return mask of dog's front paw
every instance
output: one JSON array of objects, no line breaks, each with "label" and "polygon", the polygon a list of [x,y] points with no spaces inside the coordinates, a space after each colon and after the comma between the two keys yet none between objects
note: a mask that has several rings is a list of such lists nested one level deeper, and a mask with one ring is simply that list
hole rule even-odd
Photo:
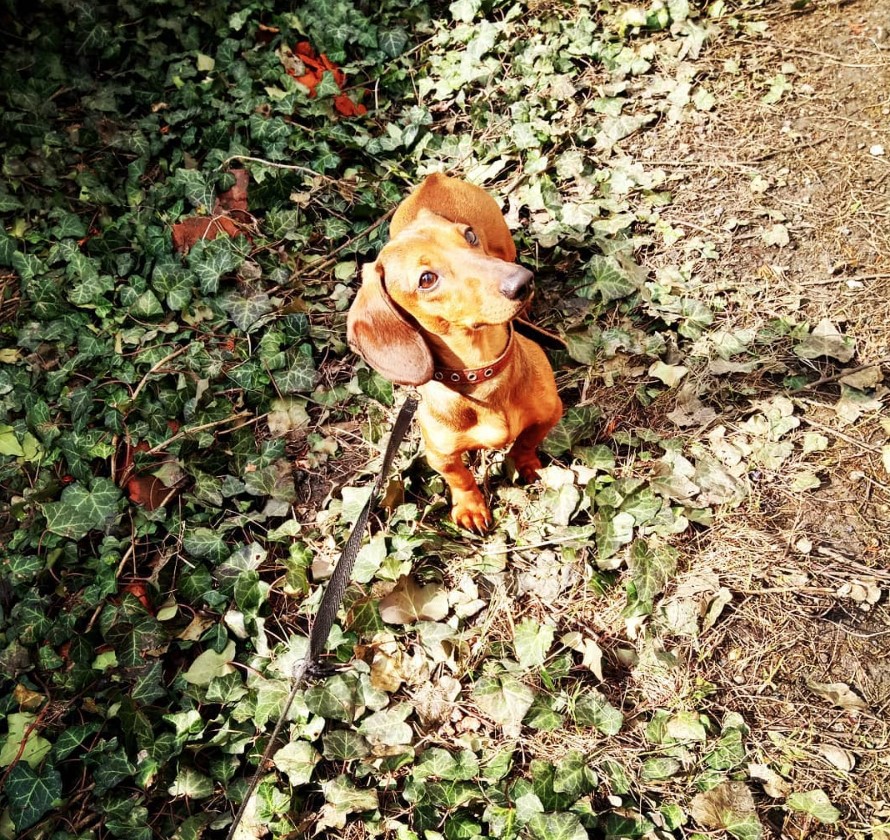
[{"label": "dog's front paw", "polygon": [[514,456],[514,464],[519,476],[523,483],[529,484],[533,483],[539,479],[538,471],[542,466],[540,460],[535,454],[519,458]]},{"label": "dog's front paw", "polygon": [[453,505],[451,515],[455,524],[462,528],[478,533],[483,533],[490,529],[493,521],[489,508],[480,492],[477,488],[475,491],[453,493]]}]

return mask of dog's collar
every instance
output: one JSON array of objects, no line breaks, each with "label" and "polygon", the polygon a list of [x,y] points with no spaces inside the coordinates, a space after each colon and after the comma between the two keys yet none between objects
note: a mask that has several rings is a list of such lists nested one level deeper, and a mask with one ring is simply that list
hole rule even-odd
[{"label": "dog's collar", "polygon": [[472,369],[455,369],[440,367],[434,368],[433,380],[450,386],[465,385],[473,385],[493,379],[504,370],[511,360],[515,347],[513,323],[509,327],[509,334],[506,348],[496,360],[484,366]]}]

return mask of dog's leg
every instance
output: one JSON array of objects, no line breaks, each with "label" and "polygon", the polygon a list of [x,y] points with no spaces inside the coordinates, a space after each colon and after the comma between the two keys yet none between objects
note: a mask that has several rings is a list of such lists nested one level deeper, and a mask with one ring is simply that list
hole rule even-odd
[{"label": "dog's leg", "polygon": [[452,498],[452,519],[460,527],[480,533],[489,529],[492,523],[491,513],[470,471],[463,462],[462,453],[441,453],[427,447],[426,457],[430,465],[443,476],[449,487]]},{"label": "dog's leg", "polygon": [[531,483],[538,479],[537,471],[542,467],[536,450],[556,422],[544,422],[529,426],[519,435],[510,450],[507,457],[512,460],[522,480],[527,483]]}]

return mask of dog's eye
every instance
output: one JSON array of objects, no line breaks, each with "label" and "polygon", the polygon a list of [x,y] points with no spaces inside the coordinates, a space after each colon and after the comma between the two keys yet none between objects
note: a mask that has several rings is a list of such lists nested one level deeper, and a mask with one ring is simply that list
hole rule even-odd
[{"label": "dog's eye", "polygon": [[428,290],[434,287],[438,282],[439,278],[437,274],[429,271],[425,271],[420,276],[418,286],[424,290]]},{"label": "dog's eye", "polygon": [[471,246],[475,246],[479,244],[478,237],[472,228],[467,228],[464,234],[465,239]]}]

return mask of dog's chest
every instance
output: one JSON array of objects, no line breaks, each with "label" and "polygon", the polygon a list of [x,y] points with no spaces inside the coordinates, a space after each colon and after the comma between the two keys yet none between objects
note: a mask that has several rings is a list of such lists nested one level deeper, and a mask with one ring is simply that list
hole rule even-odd
[{"label": "dog's chest", "polygon": [[537,418],[530,416],[528,408],[515,404],[511,399],[498,399],[496,394],[480,398],[475,394],[463,395],[435,382],[421,388],[424,395],[421,423],[431,442],[445,449],[499,449],[507,447]]}]

